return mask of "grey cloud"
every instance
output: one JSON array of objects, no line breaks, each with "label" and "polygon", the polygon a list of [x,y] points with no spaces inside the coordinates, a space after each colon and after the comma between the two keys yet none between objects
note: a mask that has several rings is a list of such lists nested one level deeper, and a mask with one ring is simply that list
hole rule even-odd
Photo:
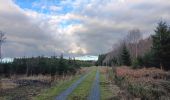
[{"label": "grey cloud", "polygon": [[[132,3],[128,5],[124,4],[117,5],[113,4],[117,2],[113,1],[110,1],[108,0],[109,2],[100,3],[92,2],[89,7],[87,3],[80,7],[82,8],[81,12],[76,13],[79,14],[83,16],[85,16],[85,18],[90,17],[87,19],[81,19],[85,22],[83,24],[86,30],[85,32],[77,31],[77,37],[78,43],[83,45],[83,46],[87,48],[90,54],[94,54],[96,55],[100,53],[107,52],[110,47],[111,49],[113,44],[125,36],[129,30],[133,28],[137,28],[141,29],[141,30],[144,35],[144,36],[148,36],[149,34],[153,34],[155,26],[158,22],[162,19],[170,23],[170,17],[169,12],[170,2],[168,1],[163,1],[157,0],[157,2],[152,2],[145,0],[140,0],[139,3],[133,4]],[[96,18],[98,23],[91,23],[91,21],[96,20]],[[103,23],[105,23],[105,24],[101,25],[99,25]],[[106,24],[105,21],[105,20],[107,20]]]},{"label": "grey cloud", "polygon": [[[10,9],[5,12],[0,12],[0,22],[1,22],[0,26],[0,30],[4,31],[6,34],[7,39],[5,44],[3,46],[3,52],[4,56],[10,57],[23,56],[33,56],[44,55],[51,56],[54,52],[61,53],[62,53],[62,51],[68,44],[67,42],[63,42],[65,38],[59,38],[61,35],[57,33],[54,33],[50,28],[48,23],[48,19],[42,20],[40,22],[35,20],[35,19],[30,17],[25,14],[28,12],[26,12],[21,9],[11,5],[14,5],[12,4],[7,4],[8,6],[3,9],[8,9],[8,7],[9,6],[14,10],[10,11]],[[43,28],[39,26],[42,24],[44,24]],[[56,48],[60,48],[62,50],[56,50]],[[10,2],[8,3],[12,3],[14,2]],[[68,41],[70,40],[68,39],[67,39]]]},{"label": "grey cloud", "polygon": [[[4,7],[5,11],[0,8],[0,30],[5,31],[8,38],[6,43],[3,48],[4,52],[4,56],[9,56],[11,57],[27,55],[31,56],[34,55],[53,55],[54,51],[58,54],[63,53],[66,55],[74,55],[78,56],[80,55],[84,55],[82,51],[85,49],[89,55],[97,55],[109,51],[112,47],[112,45],[124,37],[130,29],[134,28],[138,28],[146,35],[153,34],[153,31],[157,22],[161,19],[165,20],[170,24],[170,16],[169,12],[170,6],[170,0],[154,0],[156,1],[140,0],[137,1],[133,0],[125,0],[125,3],[121,3],[116,0],[90,0],[86,1],[82,0],[75,0],[74,2],[68,1],[63,1],[61,5],[63,4],[64,6],[68,5],[73,6],[74,10],[64,15],[45,15],[37,13],[39,17],[34,18],[34,15],[27,15],[27,13],[34,14],[34,13],[22,9],[15,5],[14,2],[5,2],[8,3],[14,3],[12,4],[7,4],[7,7]],[[60,28],[58,24],[63,21],[70,21],[73,20],[79,20],[81,23],[73,23],[74,26],[78,25],[82,26],[77,28],[71,27],[72,30],[64,29]],[[58,17],[52,21],[58,20],[55,22],[51,23],[51,16],[56,16]],[[73,54],[70,54],[70,51],[74,51],[77,47],[77,52]],[[13,7],[11,10],[9,6]]]}]

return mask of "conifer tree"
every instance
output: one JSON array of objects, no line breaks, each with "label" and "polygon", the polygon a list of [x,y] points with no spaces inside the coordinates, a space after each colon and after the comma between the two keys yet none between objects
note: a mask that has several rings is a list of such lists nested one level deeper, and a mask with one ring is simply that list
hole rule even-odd
[{"label": "conifer tree", "polygon": [[170,29],[168,25],[167,26],[166,22],[160,21],[162,22],[159,22],[157,27],[155,31],[155,35],[152,36],[153,40],[153,46],[152,48],[155,60],[155,62],[158,62],[161,69],[170,69],[169,66],[170,68]]},{"label": "conifer tree", "polygon": [[130,54],[125,44],[124,43],[121,56],[122,64],[128,66],[132,65],[131,64],[131,59]]}]

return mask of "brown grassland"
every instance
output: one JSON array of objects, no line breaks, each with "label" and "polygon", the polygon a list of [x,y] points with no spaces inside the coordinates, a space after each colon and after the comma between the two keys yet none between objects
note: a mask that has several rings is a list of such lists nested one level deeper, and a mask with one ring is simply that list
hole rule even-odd
[{"label": "brown grassland", "polygon": [[170,72],[164,71],[160,69],[154,68],[148,68],[136,69],[132,69],[128,67],[124,66],[120,67],[114,68],[114,72],[115,76],[114,79],[117,85],[121,87],[121,88],[125,90],[132,95],[130,96],[134,98],[139,98],[143,100],[158,100],[156,99],[163,100],[169,100],[170,98]]}]

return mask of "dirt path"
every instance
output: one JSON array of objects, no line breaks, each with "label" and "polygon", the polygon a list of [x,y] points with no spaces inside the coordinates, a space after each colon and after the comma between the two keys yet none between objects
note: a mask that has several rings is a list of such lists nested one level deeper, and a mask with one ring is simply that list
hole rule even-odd
[{"label": "dirt path", "polygon": [[71,94],[74,89],[88,76],[88,74],[87,74],[83,76],[69,87],[69,88],[64,91],[55,98],[55,100],[66,100],[69,94]]},{"label": "dirt path", "polygon": [[100,91],[99,78],[99,72],[97,69],[96,77],[93,83],[92,88],[90,94],[88,98],[88,100],[100,100]]}]

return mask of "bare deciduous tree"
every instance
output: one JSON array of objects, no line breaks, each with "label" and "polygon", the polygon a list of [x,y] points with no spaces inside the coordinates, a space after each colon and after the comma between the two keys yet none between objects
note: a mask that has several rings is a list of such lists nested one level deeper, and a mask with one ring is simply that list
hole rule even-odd
[{"label": "bare deciduous tree", "polygon": [[135,56],[137,59],[138,55],[138,43],[142,36],[141,37],[141,33],[139,29],[133,29],[131,30],[130,30],[126,38],[126,41],[130,43],[131,44],[135,45]]},{"label": "bare deciduous tree", "polygon": [[[1,48],[2,50],[2,44],[6,38],[5,35],[5,33],[1,31],[0,32],[0,63],[2,63],[2,57],[1,50],[2,52]],[[0,89],[2,86],[1,77],[0,80]]]},{"label": "bare deciduous tree", "polygon": [[5,34],[4,32],[0,31],[0,60],[2,63],[2,44],[4,43],[5,39],[6,39]]}]

